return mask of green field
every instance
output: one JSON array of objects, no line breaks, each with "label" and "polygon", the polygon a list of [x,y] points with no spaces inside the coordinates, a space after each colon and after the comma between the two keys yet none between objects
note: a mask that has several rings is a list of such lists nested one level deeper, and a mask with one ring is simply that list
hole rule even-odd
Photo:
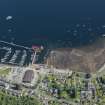
[{"label": "green field", "polygon": [[11,70],[11,68],[4,68],[0,69],[0,76],[7,76]]}]

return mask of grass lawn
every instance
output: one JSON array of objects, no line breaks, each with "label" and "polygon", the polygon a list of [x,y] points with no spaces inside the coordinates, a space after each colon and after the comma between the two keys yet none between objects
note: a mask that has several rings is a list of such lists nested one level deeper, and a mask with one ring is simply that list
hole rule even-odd
[{"label": "grass lawn", "polygon": [[4,68],[0,69],[0,76],[7,76],[11,70],[11,68]]}]

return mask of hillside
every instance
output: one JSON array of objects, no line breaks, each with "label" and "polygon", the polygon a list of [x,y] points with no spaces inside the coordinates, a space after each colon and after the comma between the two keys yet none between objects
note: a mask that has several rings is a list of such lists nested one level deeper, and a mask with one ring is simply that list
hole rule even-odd
[{"label": "hillside", "polygon": [[90,72],[94,72],[100,69],[105,63],[105,38],[101,39],[100,39],[93,43],[89,45],[81,46],[83,47],[73,48],[62,48],[54,49],[54,50],[50,52],[49,56],[46,61],[49,65],[52,65],[57,68],[62,69],[67,69],[69,68],[70,70],[77,71]]}]

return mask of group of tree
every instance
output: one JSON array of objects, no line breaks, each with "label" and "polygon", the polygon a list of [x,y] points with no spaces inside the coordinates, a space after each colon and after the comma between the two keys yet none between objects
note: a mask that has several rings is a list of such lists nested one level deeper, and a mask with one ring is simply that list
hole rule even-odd
[{"label": "group of tree", "polygon": [[17,97],[9,95],[5,93],[0,93],[0,105],[41,105],[41,104],[38,100],[37,98],[34,98],[26,96]]}]

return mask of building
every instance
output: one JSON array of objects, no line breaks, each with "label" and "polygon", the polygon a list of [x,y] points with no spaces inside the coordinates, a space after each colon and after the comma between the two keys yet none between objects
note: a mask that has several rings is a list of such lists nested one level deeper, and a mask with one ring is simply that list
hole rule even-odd
[{"label": "building", "polygon": [[24,83],[31,83],[32,79],[33,81],[34,75],[34,71],[32,70],[27,70],[24,75],[23,80]]}]

